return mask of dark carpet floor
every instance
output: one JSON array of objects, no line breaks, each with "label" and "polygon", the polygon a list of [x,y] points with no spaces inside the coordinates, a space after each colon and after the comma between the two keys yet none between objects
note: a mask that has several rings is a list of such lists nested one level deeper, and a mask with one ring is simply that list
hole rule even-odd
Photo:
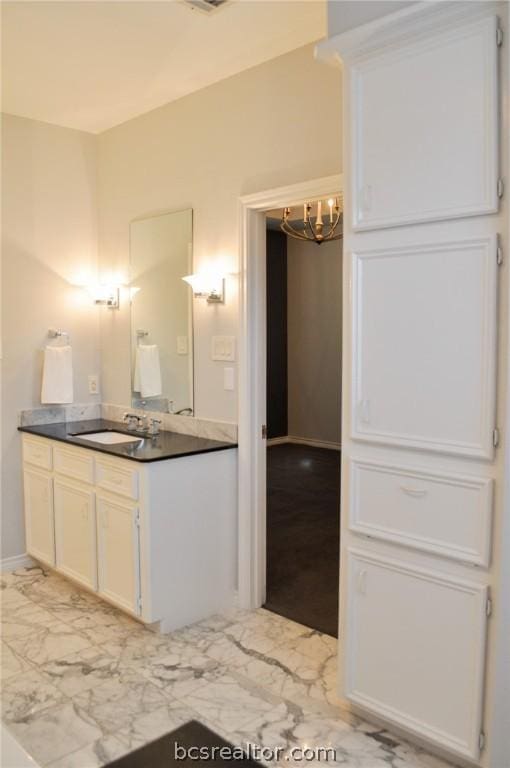
[{"label": "dark carpet floor", "polygon": [[339,549],[340,501],[340,455],[337,451],[290,444],[268,446],[267,455],[267,595],[265,608],[310,627],[333,636],[338,636]]}]

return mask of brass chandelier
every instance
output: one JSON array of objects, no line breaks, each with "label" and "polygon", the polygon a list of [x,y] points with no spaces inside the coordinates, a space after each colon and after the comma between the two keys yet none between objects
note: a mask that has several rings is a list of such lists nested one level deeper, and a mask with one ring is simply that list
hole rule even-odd
[{"label": "brass chandelier", "polygon": [[[337,240],[343,237],[342,227],[337,231],[342,217],[343,207],[343,201],[341,197],[329,198],[325,204],[320,199],[316,204],[316,215],[313,215],[313,203],[307,203],[303,204],[303,220],[295,223],[301,228],[297,228],[290,222],[291,208],[286,206],[283,211],[283,217],[280,224],[280,229],[286,234],[297,239],[314,242],[319,245],[327,241]],[[323,213],[323,209],[327,207],[329,209],[327,213]]]}]

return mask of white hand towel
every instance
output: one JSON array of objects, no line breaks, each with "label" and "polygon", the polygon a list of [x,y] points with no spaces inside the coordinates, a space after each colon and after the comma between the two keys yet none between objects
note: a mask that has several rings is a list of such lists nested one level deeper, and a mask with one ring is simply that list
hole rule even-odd
[{"label": "white hand towel", "polygon": [[138,345],[136,351],[136,357],[133,389],[143,397],[161,396],[162,392],[162,386],[160,366],[159,350],[157,345]]},{"label": "white hand towel", "polygon": [[44,353],[44,358],[42,382],[41,399],[41,404],[64,404],[73,402],[73,380],[72,357],[72,348],[68,345],[63,346],[46,346]]}]

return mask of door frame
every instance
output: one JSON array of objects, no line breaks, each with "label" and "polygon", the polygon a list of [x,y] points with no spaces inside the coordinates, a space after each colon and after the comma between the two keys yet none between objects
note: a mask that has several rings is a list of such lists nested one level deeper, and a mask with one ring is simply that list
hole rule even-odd
[{"label": "door frame", "polygon": [[281,187],[241,197],[239,203],[240,258],[239,285],[239,424],[238,447],[239,466],[238,483],[238,606],[244,609],[258,609],[265,601],[266,579],[266,443],[261,430],[266,423],[266,230],[265,212],[273,209],[302,204],[309,201],[339,195],[343,190],[343,176],[338,174]]}]

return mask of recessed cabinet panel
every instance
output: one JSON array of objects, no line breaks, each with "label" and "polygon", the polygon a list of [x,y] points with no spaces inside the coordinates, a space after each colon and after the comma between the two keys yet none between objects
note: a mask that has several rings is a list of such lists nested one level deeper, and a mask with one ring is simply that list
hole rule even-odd
[{"label": "recessed cabinet panel", "polygon": [[349,550],[349,578],[350,582],[347,630],[347,671],[346,694],[353,702],[462,756],[478,759],[482,707],[486,621],[486,587],[463,581],[356,550]]},{"label": "recessed cabinet panel", "polygon": [[94,483],[94,458],[91,453],[84,450],[64,448],[57,445],[54,449],[54,464],[55,472],[87,483]]},{"label": "recessed cabinet panel", "polygon": [[24,467],[24,488],[27,552],[38,560],[50,565],[55,565],[55,551],[53,505],[53,481],[50,475]]},{"label": "recessed cabinet panel", "polygon": [[138,615],[140,611],[139,599],[140,591],[139,559],[139,540],[137,522],[138,506],[103,496],[98,494],[97,501],[98,561],[98,590],[100,594],[129,611]]},{"label": "recessed cabinet panel", "polygon": [[459,26],[442,34],[434,34],[396,49],[389,47],[379,54],[353,64],[351,76],[353,167],[353,228],[368,229],[491,213],[498,209],[497,182],[497,151],[498,141],[496,17],[489,17],[475,23]]},{"label": "recessed cabinet panel", "polygon": [[375,462],[353,459],[350,463],[350,513],[349,526],[352,531],[473,564],[487,566],[490,558],[491,523],[493,483],[490,479],[467,475],[439,474],[410,467],[391,466]]},{"label": "recessed cabinet panel", "polygon": [[77,483],[55,479],[54,484],[55,535],[56,541],[56,565],[59,570],[90,588],[97,589],[96,538],[95,503],[94,492],[86,487]]},{"label": "recessed cabinet panel", "polygon": [[445,242],[353,253],[353,437],[360,440],[490,459],[493,455],[493,435],[495,415],[497,279],[496,240],[490,237],[456,242]]},{"label": "recessed cabinet panel", "polygon": [[31,464],[50,471],[52,468],[52,447],[50,441],[37,440],[24,436],[23,441],[23,458],[25,463]]}]

